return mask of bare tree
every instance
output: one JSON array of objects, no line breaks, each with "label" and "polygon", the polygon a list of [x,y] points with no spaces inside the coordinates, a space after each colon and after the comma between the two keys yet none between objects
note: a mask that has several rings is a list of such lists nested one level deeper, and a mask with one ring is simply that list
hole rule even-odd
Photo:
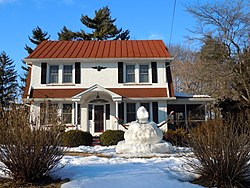
[{"label": "bare tree", "polygon": [[[203,49],[203,53],[210,54],[212,58],[208,60],[201,57],[201,60],[211,64],[212,61],[213,71],[218,73],[219,79],[226,78],[228,83],[224,83],[228,90],[235,92],[234,96],[243,101],[245,104],[250,105],[250,78],[248,74],[250,65],[248,55],[249,57],[249,49],[250,43],[249,39],[250,33],[250,4],[248,1],[240,0],[235,0],[231,1],[220,1],[206,2],[202,4],[198,3],[186,6],[187,11],[196,18],[197,24],[195,28],[191,32],[195,35],[189,39],[202,41],[205,46],[209,46],[207,43],[210,38],[215,42],[212,44],[220,44],[221,48],[217,48],[217,50],[209,48]],[[215,54],[219,55],[223,54],[223,56],[218,59],[212,59]]]},{"label": "bare tree", "polygon": [[201,61],[201,51],[199,52],[192,50],[188,47],[181,45],[171,45],[170,48],[171,55],[175,58],[174,59],[171,66],[172,68],[173,77],[175,85],[175,90],[178,92],[183,92],[193,94],[207,94],[218,99],[221,94],[222,87],[226,86],[224,85],[224,79],[217,74],[214,73],[216,72],[214,69],[215,67],[213,63],[205,61]]},{"label": "bare tree", "polygon": [[196,82],[193,78],[193,74],[191,72],[192,68],[196,62],[197,60],[197,53],[186,46],[178,44],[174,44],[169,47],[170,52],[172,56],[174,59],[171,65],[172,72],[173,76],[174,84],[175,91],[180,92],[194,93],[193,92],[192,88],[191,90],[191,85],[192,85]]}]

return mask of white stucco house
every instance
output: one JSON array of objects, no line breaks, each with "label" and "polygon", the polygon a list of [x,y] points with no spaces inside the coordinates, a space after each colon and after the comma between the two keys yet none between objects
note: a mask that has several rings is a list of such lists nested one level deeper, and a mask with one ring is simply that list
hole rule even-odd
[{"label": "white stucco house", "polygon": [[[23,101],[30,104],[33,112],[39,112],[45,102],[48,101],[58,107],[58,112],[62,117],[68,129],[79,129],[84,131],[88,131],[93,135],[98,136],[104,131],[110,129],[124,129],[117,123],[117,116],[125,123],[136,120],[136,111],[142,104],[149,112],[151,121],[158,123],[165,120],[170,111],[174,110],[173,121],[177,124],[181,122],[188,123],[188,115],[197,107],[202,105],[204,110],[202,119],[205,118],[206,103],[212,99],[208,96],[175,95],[172,80],[170,67],[172,59],[167,48],[161,40],[130,40],[120,41],[45,41],[36,47],[33,53],[24,59],[29,67],[29,71],[23,98]],[[167,130],[167,124],[161,128]]]}]

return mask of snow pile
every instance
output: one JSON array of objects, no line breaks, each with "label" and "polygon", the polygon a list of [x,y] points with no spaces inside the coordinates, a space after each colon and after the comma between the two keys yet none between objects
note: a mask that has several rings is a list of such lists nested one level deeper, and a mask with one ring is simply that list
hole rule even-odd
[{"label": "snow pile", "polygon": [[127,131],[125,132],[124,136],[125,140],[118,143],[116,148],[116,152],[119,154],[136,154],[134,155],[141,154],[139,155],[145,154],[147,155],[153,153],[169,153],[173,151],[172,145],[169,143],[162,140],[163,136],[163,135],[162,131],[158,128],[156,123],[152,122],[149,123],[148,120],[149,115],[145,107],[141,106],[138,110],[137,113],[138,121],[131,122],[129,127]]}]

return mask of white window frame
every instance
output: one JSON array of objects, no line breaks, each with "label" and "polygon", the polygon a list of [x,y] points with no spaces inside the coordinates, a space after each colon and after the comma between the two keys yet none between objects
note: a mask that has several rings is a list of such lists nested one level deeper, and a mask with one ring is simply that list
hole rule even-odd
[{"label": "white window frame", "polygon": [[[149,83],[150,77],[150,65],[148,64],[139,64],[139,83],[144,83]],[[140,73],[141,68],[140,67],[143,66],[147,66],[148,67],[147,70],[148,71],[147,74],[143,74],[146,75],[147,75],[147,81],[143,81],[143,82],[141,80],[141,71]]]},{"label": "white window frame", "polygon": [[[73,76],[74,66],[71,64],[63,64],[62,67],[62,83],[73,83]],[[71,66],[72,70],[71,68],[71,73],[72,74],[69,73],[64,73],[65,67],[66,66]],[[72,82],[65,82],[64,80],[64,76],[70,76],[71,75],[71,81]]]},{"label": "white window frame", "polygon": [[[71,103],[63,103],[62,106],[62,120],[64,123],[64,113],[65,115],[64,111],[64,107],[63,109],[64,105],[71,105],[71,122],[67,122],[66,124],[73,124],[73,119],[74,121],[73,116],[73,104]],[[67,114],[69,114],[68,112]]]},{"label": "white window frame", "polygon": [[[125,82],[128,83],[136,83],[136,64],[125,64]],[[134,81],[128,82],[127,75],[128,75],[127,72],[127,66],[134,66]]]},{"label": "white window frame", "polygon": [[[52,83],[57,83],[55,84],[59,83],[59,78],[60,66],[58,65],[49,65],[49,69],[48,72],[49,80],[48,78],[49,82],[49,83],[54,84]],[[51,67],[56,67],[57,66],[58,67],[57,78],[57,82],[52,82],[52,81],[51,78],[52,80]],[[53,74],[55,74],[54,72]]]}]

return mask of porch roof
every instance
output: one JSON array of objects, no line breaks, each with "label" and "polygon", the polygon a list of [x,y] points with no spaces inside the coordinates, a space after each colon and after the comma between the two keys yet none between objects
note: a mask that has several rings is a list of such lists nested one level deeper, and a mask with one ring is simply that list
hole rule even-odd
[{"label": "porch roof", "polygon": [[[166,88],[104,88],[106,89],[121,96],[125,98],[153,98],[168,97],[167,91]],[[80,94],[89,89],[90,88],[79,88],[75,89],[32,89],[29,98],[33,99],[38,98],[71,98],[79,94]]]}]

